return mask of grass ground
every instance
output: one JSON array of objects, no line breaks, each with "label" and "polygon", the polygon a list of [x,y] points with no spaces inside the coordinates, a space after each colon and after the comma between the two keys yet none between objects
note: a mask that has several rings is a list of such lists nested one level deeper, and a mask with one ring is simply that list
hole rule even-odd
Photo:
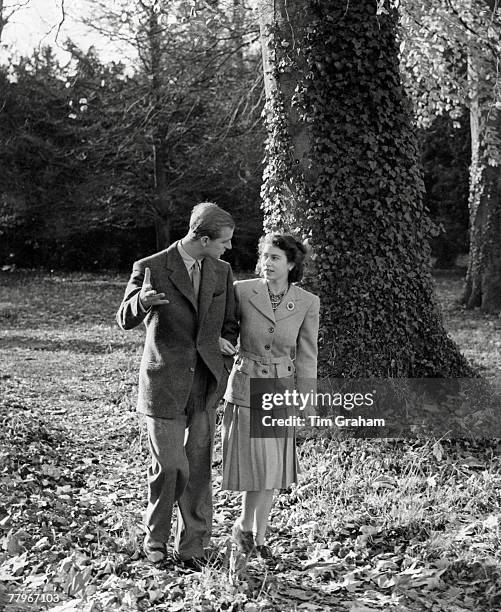
[{"label": "grass ground", "polygon": [[[91,612],[114,610],[300,610],[315,611],[424,610],[452,612],[501,609],[500,495],[501,466],[496,440],[456,443],[436,440],[418,441],[334,441],[325,437],[301,441],[302,479],[297,486],[278,496],[273,513],[269,541],[282,560],[271,569],[253,560],[239,582],[231,583],[227,568],[208,567],[201,573],[183,573],[168,564],[157,569],[146,563],[139,553],[148,451],[134,412],[134,393],[143,337],[141,328],[124,334],[114,323],[114,314],[122,295],[125,278],[88,275],[51,275],[14,273],[0,275],[0,421],[0,545],[0,610],[84,610]],[[489,379],[501,376],[501,318],[463,310],[454,303],[461,290],[460,276],[438,275],[435,281],[447,328],[465,354]],[[214,544],[223,549],[238,511],[238,496],[220,489],[221,446],[217,443],[214,470],[215,510]]]}]

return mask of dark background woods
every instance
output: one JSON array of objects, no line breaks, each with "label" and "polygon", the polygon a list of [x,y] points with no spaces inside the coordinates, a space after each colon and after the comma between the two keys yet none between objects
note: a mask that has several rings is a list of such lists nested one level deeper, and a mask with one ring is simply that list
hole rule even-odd
[{"label": "dark background woods", "polygon": [[[66,44],[74,59],[63,67],[49,47],[0,67],[0,263],[6,266],[76,270],[128,269],[131,261],[164,246],[182,235],[193,204],[211,199],[233,213],[238,225],[234,250],[227,257],[238,271],[254,267],[255,246],[262,229],[260,194],[265,133],[263,123],[263,85],[258,30],[252,11],[236,3],[232,14],[217,10],[181,16],[178,24],[167,28],[146,13],[136,30],[139,58],[135,66],[103,61],[94,49],[84,52],[69,40]],[[427,205],[440,230],[432,245],[437,267],[453,267],[457,255],[468,250],[468,168],[470,155],[468,119],[466,113],[455,121],[441,116],[420,131]],[[99,24],[111,34],[117,30],[116,16],[106,13]]]},{"label": "dark background woods", "polygon": [[0,85],[2,100],[0,152],[1,182],[0,230],[3,237],[0,260],[20,266],[79,269],[126,268],[133,259],[167,245],[184,230],[193,204],[209,199],[232,211],[239,225],[239,251],[232,255],[233,263],[244,268],[252,265],[245,253],[252,251],[261,223],[258,201],[261,177],[261,161],[264,136],[260,117],[263,95],[259,49],[247,50],[256,40],[256,29],[243,14],[206,11],[201,17],[179,9],[178,22],[171,27],[162,21],[152,2],[139,7],[136,15],[115,15],[102,7],[99,27],[113,36],[127,19],[125,44],[133,45],[138,56],[135,66],[103,62],[92,48],[86,54],[70,41],[65,44],[74,59],[62,67],[49,47],[1,68]]}]

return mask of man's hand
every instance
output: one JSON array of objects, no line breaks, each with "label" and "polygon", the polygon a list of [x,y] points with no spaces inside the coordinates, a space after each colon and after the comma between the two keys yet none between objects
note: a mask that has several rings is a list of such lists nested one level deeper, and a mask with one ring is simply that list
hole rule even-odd
[{"label": "man's hand", "polygon": [[161,305],[165,304],[169,304],[169,300],[165,300],[165,293],[157,293],[153,288],[151,284],[151,275],[150,270],[147,266],[145,269],[143,282],[139,297],[142,307],[146,310],[153,306]]},{"label": "man's hand", "polygon": [[224,338],[220,337],[219,338],[218,340],[221,353],[228,356],[232,356],[236,354],[236,349],[232,344],[231,342]]}]

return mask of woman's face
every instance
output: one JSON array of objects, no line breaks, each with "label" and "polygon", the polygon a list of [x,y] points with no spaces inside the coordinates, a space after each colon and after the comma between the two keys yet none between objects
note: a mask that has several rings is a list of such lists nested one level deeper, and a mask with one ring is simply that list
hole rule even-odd
[{"label": "woman's face", "polygon": [[260,256],[260,266],[263,277],[268,281],[272,281],[281,284],[287,282],[289,272],[294,266],[294,264],[287,261],[286,253],[282,249],[268,244],[264,244]]}]

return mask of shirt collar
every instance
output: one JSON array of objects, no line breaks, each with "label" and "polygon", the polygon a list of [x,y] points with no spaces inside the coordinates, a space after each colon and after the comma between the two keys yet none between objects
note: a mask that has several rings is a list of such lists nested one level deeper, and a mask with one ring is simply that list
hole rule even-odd
[{"label": "shirt collar", "polygon": [[[179,253],[180,254],[187,269],[189,271],[197,260],[187,253],[187,252],[183,247],[180,239],[177,244],[177,248]],[[204,258],[198,259],[200,267]]]}]

